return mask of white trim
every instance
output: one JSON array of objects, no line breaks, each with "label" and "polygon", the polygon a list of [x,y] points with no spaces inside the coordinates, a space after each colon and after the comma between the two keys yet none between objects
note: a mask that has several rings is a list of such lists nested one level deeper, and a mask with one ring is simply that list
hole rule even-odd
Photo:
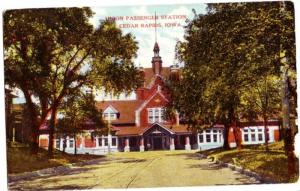
[{"label": "white trim", "polygon": [[106,120],[110,121],[111,120],[116,120],[117,118],[117,116],[118,110],[117,110],[111,105],[109,105],[103,112],[103,119]]},{"label": "white trim", "polygon": [[143,102],[139,108],[135,110],[135,120],[136,126],[140,126],[140,113],[143,108],[158,94],[166,101],[169,102],[168,98],[167,100],[166,98],[160,91],[156,91],[151,97]]},{"label": "white trim", "polygon": [[166,101],[169,102],[168,98],[167,100],[166,98],[160,91],[156,91],[151,97],[144,102],[143,103],[136,111],[140,112],[154,97],[158,94]]},{"label": "white trim", "polygon": [[106,111],[106,110],[111,109],[114,113],[118,113],[118,110],[116,109],[110,104],[111,105],[107,106],[103,112],[104,113],[109,113],[107,112]]},{"label": "white trim", "polygon": [[[165,111],[166,110],[162,107],[153,107],[151,108],[147,108],[147,119],[148,123],[152,124],[153,123],[158,122],[162,123],[166,121],[163,119],[163,115]],[[152,121],[150,121],[150,116],[149,114],[151,110],[152,114]],[[155,120],[157,116],[156,116],[155,112],[158,111],[158,121]]]},{"label": "white trim", "polygon": [[[260,144],[265,142],[265,130],[263,126],[248,126],[250,127],[245,127],[241,130],[242,134],[242,143],[246,145],[249,144]],[[262,139],[260,140],[258,139],[258,135],[260,134],[262,135]],[[255,140],[252,140],[252,134],[254,134],[255,138]],[[246,142],[245,139],[245,135],[247,135],[248,140]],[[250,131],[253,130],[255,131]],[[245,132],[246,131],[248,132]],[[270,132],[269,133],[270,135]]]},{"label": "white trim", "polygon": [[143,135],[144,133],[150,129],[155,125],[158,125],[167,131],[171,134],[176,134],[174,132],[170,131],[170,130],[159,123],[157,122],[154,123],[149,127],[143,131],[144,132],[138,135]]},{"label": "white trim", "polygon": [[151,89],[152,89],[155,84],[154,82],[156,81],[157,77],[160,77],[162,81],[163,79],[164,81],[164,77],[162,75],[158,74],[154,74],[155,76],[155,78],[152,78],[152,79],[146,88]]},{"label": "white trim", "polygon": [[135,112],[135,122],[136,126],[140,126],[140,112],[136,111]]}]

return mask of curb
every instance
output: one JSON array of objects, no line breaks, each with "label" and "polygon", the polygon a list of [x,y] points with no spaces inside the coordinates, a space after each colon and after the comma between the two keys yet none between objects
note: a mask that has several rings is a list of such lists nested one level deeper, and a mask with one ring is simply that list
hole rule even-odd
[{"label": "curb", "polygon": [[86,161],[84,161],[76,163],[72,163],[55,167],[48,168],[35,171],[31,172],[25,172],[21,174],[13,175],[8,175],[8,183],[11,183],[23,180],[31,179],[32,178],[58,174],[66,173],[70,172],[76,167],[84,165],[89,165],[94,164],[100,162],[107,161],[102,158],[99,159],[94,159]]},{"label": "curb", "polygon": [[227,167],[234,171],[236,171],[240,173],[248,176],[251,177],[255,178],[257,180],[261,183],[271,184],[278,183],[273,180],[267,177],[263,177],[260,175],[254,172],[239,166],[235,165],[231,163],[226,163],[220,160],[215,158],[216,157],[209,157],[206,155],[198,153],[199,159],[203,159],[207,158],[212,160],[215,164],[218,164],[224,167]]}]

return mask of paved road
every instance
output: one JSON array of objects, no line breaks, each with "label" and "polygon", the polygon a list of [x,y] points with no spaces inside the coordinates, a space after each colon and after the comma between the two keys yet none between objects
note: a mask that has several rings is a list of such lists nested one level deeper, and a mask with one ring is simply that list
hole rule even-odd
[{"label": "paved road", "polygon": [[207,159],[199,159],[198,155],[193,151],[154,151],[141,153],[137,152],[127,153],[119,153],[113,154],[106,160],[96,164],[74,167],[70,170],[59,175],[39,177],[29,180],[10,183],[10,189],[15,190],[40,190],[77,189],[106,188],[125,188],[158,187],[181,186],[219,185],[238,184],[253,184],[258,183],[255,179],[246,176],[227,168],[221,167],[212,163]]}]

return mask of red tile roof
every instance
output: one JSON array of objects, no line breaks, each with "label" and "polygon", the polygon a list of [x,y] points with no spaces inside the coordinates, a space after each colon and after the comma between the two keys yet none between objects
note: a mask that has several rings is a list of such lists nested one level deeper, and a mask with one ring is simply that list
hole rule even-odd
[{"label": "red tile roof", "polygon": [[114,101],[102,101],[97,103],[97,108],[102,109],[103,112],[107,107],[108,107],[111,105],[113,107],[120,113],[120,115],[119,119],[112,121],[112,124],[131,123],[135,123],[135,110],[144,102],[141,100],[118,100]]},{"label": "red tile roof", "polygon": [[[152,82],[150,81],[154,80],[154,76],[155,76],[152,68],[144,68],[143,71],[144,69],[145,78],[144,83],[145,81],[145,86],[148,87],[148,85]],[[169,77],[170,73],[170,68],[168,67],[162,67],[161,76],[166,79],[167,78]]]},{"label": "red tile roof", "polygon": [[[117,136],[139,136],[143,134],[146,130],[148,130],[151,125],[147,126],[149,127],[138,127],[134,126],[118,127],[118,129],[116,133]],[[178,125],[180,126],[172,125],[162,125],[162,126],[170,131],[175,133],[178,134],[189,134],[193,132],[187,128],[187,125]]]}]

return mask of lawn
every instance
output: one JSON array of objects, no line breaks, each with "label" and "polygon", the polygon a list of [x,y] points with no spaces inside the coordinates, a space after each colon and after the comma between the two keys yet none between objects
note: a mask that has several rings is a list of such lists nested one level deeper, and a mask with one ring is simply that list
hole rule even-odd
[{"label": "lawn", "polygon": [[8,170],[8,174],[13,174],[33,171],[63,165],[80,162],[88,160],[95,159],[103,157],[104,156],[90,155],[74,155],[63,153],[59,151],[55,150],[53,158],[49,158],[47,155],[47,151],[43,149],[40,149],[38,155],[33,155],[32,156],[30,147],[22,146],[16,147],[12,147],[8,146],[7,149],[7,158]]},{"label": "lawn", "polygon": [[[221,149],[217,149],[205,151],[203,151],[200,153],[210,156],[227,163],[232,163],[236,165],[250,170],[257,173],[263,177],[267,177],[278,183],[297,182],[299,175],[299,170],[296,177],[289,179],[287,168],[287,157],[285,154],[283,141],[279,142],[273,143],[269,145],[270,151],[266,152],[263,145],[252,146],[248,146],[239,151],[235,149],[225,151]],[[297,162],[297,166],[300,164]],[[296,168],[299,169],[299,167]]]}]

